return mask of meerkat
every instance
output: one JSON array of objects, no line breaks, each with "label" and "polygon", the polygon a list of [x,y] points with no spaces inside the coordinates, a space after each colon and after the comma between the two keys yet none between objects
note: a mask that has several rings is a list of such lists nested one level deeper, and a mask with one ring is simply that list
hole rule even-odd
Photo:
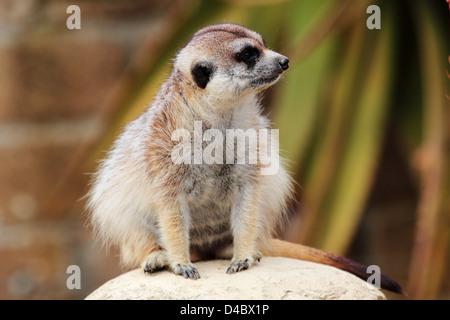
[{"label": "meerkat", "polygon": [[[283,167],[283,160],[276,154],[281,163],[276,173],[261,175],[262,163],[238,163],[231,161],[218,161],[214,163],[174,161],[173,151],[181,145],[205,148],[205,141],[194,134],[195,125],[199,124],[203,134],[213,129],[225,135],[229,129],[262,131],[269,129],[269,120],[261,114],[260,93],[276,83],[289,67],[288,58],[267,48],[263,39],[258,33],[236,24],[218,24],[206,27],[196,32],[187,44],[176,54],[170,75],[162,85],[153,102],[141,116],[127,125],[94,176],[87,203],[94,231],[105,243],[119,247],[122,265],[129,268],[141,267],[145,272],[152,272],[166,267],[186,278],[197,279],[201,276],[191,261],[212,258],[231,259],[227,273],[232,274],[249,268],[264,256],[281,256],[311,261],[334,266],[367,280],[366,267],[350,260],[308,247],[275,239],[274,232],[284,219],[288,204],[293,197],[292,179]],[[234,161],[240,151],[248,156],[249,147],[237,151],[235,139],[225,137],[222,156],[225,160],[225,149],[235,151]],[[402,292],[401,286],[384,275],[381,282],[383,287],[396,292]],[[181,142],[173,136],[179,128],[188,133],[188,138]],[[258,139],[258,148],[268,148],[268,140]],[[279,152],[275,146],[271,152]]]}]

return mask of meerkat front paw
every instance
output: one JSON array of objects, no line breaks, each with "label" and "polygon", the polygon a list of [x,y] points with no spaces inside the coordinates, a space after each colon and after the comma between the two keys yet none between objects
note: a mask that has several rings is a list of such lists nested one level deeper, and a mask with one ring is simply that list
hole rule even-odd
[{"label": "meerkat front paw", "polygon": [[181,275],[185,277],[186,278],[188,278],[196,280],[200,278],[200,275],[196,268],[190,263],[186,264],[173,264],[172,269],[175,274]]},{"label": "meerkat front paw", "polygon": [[237,272],[248,269],[250,267],[257,261],[259,262],[261,259],[261,255],[258,251],[256,253],[249,257],[245,259],[233,259],[226,272],[228,274],[236,273]]},{"label": "meerkat front paw", "polygon": [[163,250],[157,250],[159,251],[152,252],[142,264],[142,268],[143,268],[145,273],[149,273],[154,272],[168,265],[169,260],[168,259],[167,251]]},{"label": "meerkat front paw", "polygon": [[170,263],[168,253],[166,250],[157,250],[159,251],[152,252],[147,258],[141,265],[145,273],[151,273],[161,269],[165,267],[165,266],[169,266],[175,274],[184,276],[185,278],[198,279],[200,278],[200,274],[197,270],[191,263],[185,264]]}]

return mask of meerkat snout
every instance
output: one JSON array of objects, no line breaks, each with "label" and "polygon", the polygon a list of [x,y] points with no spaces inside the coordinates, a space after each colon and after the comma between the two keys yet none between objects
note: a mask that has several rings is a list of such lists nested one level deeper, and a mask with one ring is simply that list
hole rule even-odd
[{"label": "meerkat snout", "polygon": [[283,56],[278,62],[282,70],[285,71],[289,68],[289,60],[288,58]]}]

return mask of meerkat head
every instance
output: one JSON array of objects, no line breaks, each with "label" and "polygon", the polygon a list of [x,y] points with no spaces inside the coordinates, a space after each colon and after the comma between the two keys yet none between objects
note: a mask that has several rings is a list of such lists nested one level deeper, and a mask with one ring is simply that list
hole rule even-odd
[{"label": "meerkat head", "polygon": [[228,99],[232,97],[237,98],[248,93],[257,93],[277,82],[283,72],[287,70],[289,66],[288,58],[267,48],[262,37],[257,33],[235,24],[217,24],[199,30],[179,53],[175,59],[174,68],[178,69],[202,91],[206,92],[208,96],[217,99]]}]

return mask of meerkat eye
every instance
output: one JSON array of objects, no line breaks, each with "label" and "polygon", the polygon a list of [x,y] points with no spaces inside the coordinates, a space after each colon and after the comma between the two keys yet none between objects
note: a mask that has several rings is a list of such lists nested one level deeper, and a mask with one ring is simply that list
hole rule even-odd
[{"label": "meerkat eye", "polygon": [[251,67],[255,64],[257,59],[258,59],[260,54],[258,50],[254,47],[250,46],[248,46],[238,53],[236,57],[238,61],[243,62],[248,66]]}]

